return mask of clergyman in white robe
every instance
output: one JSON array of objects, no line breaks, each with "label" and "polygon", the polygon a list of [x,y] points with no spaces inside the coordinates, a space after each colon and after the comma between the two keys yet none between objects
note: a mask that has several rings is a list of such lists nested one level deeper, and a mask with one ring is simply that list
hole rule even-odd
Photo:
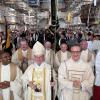
[{"label": "clergyman in white robe", "polygon": [[[45,49],[43,45],[39,42],[38,41],[34,44],[33,48],[34,60],[34,64],[31,64],[25,72],[21,79],[22,79],[24,92],[24,100],[51,100],[51,75],[54,75],[50,72],[52,72],[51,70],[51,66],[43,61],[45,61],[44,57],[45,59],[44,55],[45,57]],[[31,86],[30,84],[31,81]]]},{"label": "clergyman in white robe", "polygon": [[61,63],[68,60],[71,56],[70,52],[66,50],[67,51],[63,52],[60,50],[56,53],[55,58],[55,66],[54,67],[56,72],[58,72],[58,69]]},{"label": "clergyman in white robe", "polygon": [[[22,94],[21,96],[22,91],[22,87],[20,77],[22,76],[22,72],[21,71],[18,67],[14,64],[13,63],[14,66],[12,66],[13,68],[15,66],[16,66],[15,68],[16,70],[16,73],[15,72],[14,74],[15,71],[13,70],[15,69],[12,70],[13,72],[9,72],[11,71],[11,68],[11,66],[10,68],[11,64],[6,65],[2,65],[1,63],[0,68],[0,82],[9,81],[10,81],[10,87],[5,89],[0,89],[0,94],[3,98],[3,100],[11,100],[10,97],[11,94],[12,96],[11,92],[12,94],[13,92],[14,100],[22,100]],[[16,75],[15,79],[14,80],[10,80],[13,78],[10,78],[15,76],[15,74],[14,76],[15,73]],[[12,74],[14,75],[11,74],[12,73],[14,73]]]},{"label": "clergyman in white robe", "polygon": [[[59,89],[59,100],[90,100],[90,98],[92,94],[92,90],[94,79],[94,77],[92,69],[89,64],[84,63],[82,60],[80,60],[76,62],[71,59],[73,58],[69,59],[67,62],[63,62],[60,66],[58,71],[58,75]],[[76,80],[80,80],[81,82],[81,88],[77,88],[73,87],[73,81]]]},{"label": "clergyman in white robe", "polygon": [[[38,92],[39,93],[35,92],[34,93],[34,97],[36,97],[37,99],[34,100],[43,100],[45,99],[38,99],[38,96],[40,96],[42,98],[43,95],[47,96],[45,97],[46,99],[45,100],[51,100],[51,87],[50,83],[51,79],[51,66],[45,63],[45,62],[40,65],[40,66],[35,63],[29,66],[28,68],[22,77],[23,83],[24,95],[25,93],[24,98],[25,96],[24,100],[32,100],[34,99],[30,99],[32,98],[32,93],[34,92],[31,92],[35,90],[33,90],[29,87],[28,86],[29,81],[32,81],[32,78],[34,76],[34,78],[33,80],[36,81],[37,78],[35,77],[37,77],[35,73],[36,73],[35,70],[39,70],[43,71],[45,68],[45,80],[43,79],[42,74],[39,76],[40,80],[44,81],[43,80],[45,81],[45,88],[44,86],[45,91],[40,93]],[[33,76],[33,72],[34,74]],[[33,71],[34,69],[34,72]]]},{"label": "clergyman in white robe", "polygon": [[84,50],[82,50],[81,54],[81,58],[84,62],[89,63],[93,70],[94,70],[95,58],[95,54],[88,49]]},{"label": "clergyman in white robe", "polygon": [[[18,50],[14,52],[14,54],[12,55],[12,62],[18,65],[19,67],[21,63],[21,61],[18,59]],[[28,50],[25,51],[22,50],[22,54],[21,54],[24,58],[27,58],[27,52],[28,52]],[[32,57],[31,57],[31,59],[28,60],[28,65],[32,64],[34,62],[32,61]],[[32,55],[31,55],[32,56]]]},{"label": "clergyman in white robe", "polygon": [[55,58],[55,54],[53,50],[51,49],[47,50],[46,48],[45,58],[45,62],[51,65],[52,67],[54,64]]}]

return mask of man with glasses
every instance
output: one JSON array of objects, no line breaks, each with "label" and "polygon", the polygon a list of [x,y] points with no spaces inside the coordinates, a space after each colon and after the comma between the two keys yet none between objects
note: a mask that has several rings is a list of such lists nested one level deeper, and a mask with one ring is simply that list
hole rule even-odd
[{"label": "man with glasses", "polygon": [[58,71],[58,75],[59,89],[59,100],[90,100],[90,98],[92,94],[92,90],[94,79],[93,71],[92,70],[90,65],[86,63],[83,62],[80,58],[81,51],[81,47],[77,44],[76,44],[72,46],[71,49],[71,57],[68,61],[61,63],[61,64]]}]

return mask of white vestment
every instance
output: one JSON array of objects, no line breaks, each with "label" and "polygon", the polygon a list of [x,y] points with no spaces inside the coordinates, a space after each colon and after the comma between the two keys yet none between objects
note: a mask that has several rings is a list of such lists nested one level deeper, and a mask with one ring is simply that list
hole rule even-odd
[{"label": "white vestment", "polygon": [[100,86],[100,51],[99,51],[96,56],[95,67],[96,76],[95,83],[96,86]]},{"label": "white vestment", "polygon": [[[89,100],[89,99],[92,94],[92,88],[94,81],[94,77],[93,72],[89,64],[84,63],[82,60],[80,60],[76,62],[71,59],[73,58],[69,59],[67,62],[63,62],[60,66],[58,72],[59,92],[58,91],[59,100]],[[81,88],[74,88],[73,85],[73,81],[76,80],[80,80],[81,82]]]},{"label": "white vestment", "polygon": [[81,52],[81,57],[80,57],[84,62],[89,63],[93,70],[94,70],[95,59],[95,55],[88,49],[84,50]]},{"label": "white vestment", "polygon": [[[32,96],[34,92],[34,97],[33,98],[35,97],[35,98],[37,98],[37,99],[35,99],[35,100],[44,100],[44,99],[40,99],[40,98],[38,99],[39,96],[41,96],[41,98],[42,98],[44,95],[45,94],[45,97],[46,99],[45,100],[51,100],[51,86],[50,86],[50,81],[51,81],[51,66],[44,62],[44,63],[43,63],[39,66],[36,63],[32,64],[28,67],[28,69],[25,71],[24,75],[22,76],[22,80],[23,80],[23,89],[24,89],[24,100],[34,100],[32,99]],[[37,71],[40,70],[43,71],[45,69],[45,75],[44,76],[45,76],[45,80],[44,80],[45,82],[44,83],[45,83],[45,87],[44,87],[45,93],[44,94],[41,92],[38,93],[38,92],[35,92],[35,90],[32,89],[28,86],[28,84],[30,81],[35,81],[36,83],[37,75],[35,71]],[[40,79],[43,80],[42,74],[41,75],[39,75],[39,77]],[[34,75],[34,80],[32,80]],[[43,82],[41,81],[40,84]],[[34,71],[34,74],[33,74],[33,71]],[[42,87],[41,90],[42,90]]]},{"label": "white vestment", "polygon": [[[18,65],[19,66],[21,66],[21,61],[19,61],[18,56],[18,49],[12,56],[12,62]],[[25,51],[22,50],[22,56],[26,58],[27,58],[27,50]],[[32,64],[33,63],[32,56],[30,60],[28,60],[28,65]]]},{"label": "white vestment", "polygon": [[100,50],[100,40],[93,40],[93,50]]},{"label": "white vestment", "polygon": [[87,41],[88,45],[88,49],[91,51],[93,51],[93,41]]},{"label": "white vestment", "polygon": [[51,65],[52,67],[54,64],[55,57],[54,59],[55,55],[55,54],[53,50],[51,48],[50,50],[46,50],[45,57],[45,62]]},{"label": "white vestment", "polygon": [[71,56],[70,52],[67,51],[63,52],[61,50],[57,52],[55,56],[55,67],[54,65],[55,69],[56,73],[57,72],[59,67],[62,62],[67,61],[70,57]]},{"label": "white vestment", "polygon": [[10,96],[11,90],[13,92],[14,100],[22,100],[21,94],[22,90],[21,92],[22,86],[20,83],[21,82],[20,78],[22,75],[22,73],[18,67],[17,68],[17,72],[15,80],[13,81],[10,81],[10,74],[10,64],[8,65],[1,65],[1,82],[8,81],[9,81],[11,82],[10,83],[10,87],[5,89],[0,89],[0,95],[4,96],[3,97],[3,100],[10,100]]}]

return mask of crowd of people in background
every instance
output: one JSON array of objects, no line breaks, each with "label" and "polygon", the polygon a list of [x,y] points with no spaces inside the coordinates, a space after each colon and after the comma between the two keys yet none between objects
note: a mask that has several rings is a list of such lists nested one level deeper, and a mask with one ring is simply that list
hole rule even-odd
[{"label": "crowd of people in background", "polygon": [[[11,32],[10,35],[10,44],[9,48],[5,48],[6,40],[5,36],[1,31],[0,36],[0,55],[1,53],[0,60],[1,64],[0,69],[0,74],[4,75],[4,73],[9,73],[9,71],[5,72],[6,71],[1,71],[1,66],[5,67],[6,65],[10,64],[11,71],[12,71],[10,75],[15,73],[16,75],[17,76],[11,75],[14,77],[7,77],[7,74],[6,77],[10,80],[8,81],[10,82],[4,80],[8,80],[4,77],[0,79],[0,88],[4,91],[0,92],[3,96],[0,96],[0,100],[47,100],[51,100],[50,86],[55,88],[55,95],[53,96],[57,99],[62,100],[99,100],[100,98],[100,65],[99,61],[100,55],[100,35],[98,34],[93,33],[93,31],[85,31],[80,28],[81,29],[75,29],[67,28],[65,29],[59,29],[54,33],[49,29],[43,29],[30,31],[28,30],[21,32],[17,30]],[[53,82],[49,81],[51,80],[50,76],[52,71],[50,70],[53,70],[53,74],[54,80]],[[12,92],[13,90],[14,97],[13,99],[9,99],[9,94],[11,98],[11,90]],[[44,86],[43,84],[47,85],[46,86],[46,90],[41,91]],[[33,85],[33,81],[36,80],[35,86],[35,88]],[[39,70],[35,69],[37,67],[41,66]],[[44,93],[38,95],[38,93],[42,91]],[[8,88],[9,87],[10,87],[11,85],[11,89],[10,93]],[[46,79],[45,83],[40,80],[45,80]],[[8,93],[7,98],[5,94],[5,93]],[[16,66],[13,69],[12,66]],[[42,66],[44,68],[41,70]],[[1,87],[4,85],[6,87]],[[17,70],[17,73],[14,71]],[[9,69],[5,69],[3,70],[7,70]],[[34,75],[32,74],[34,71]],[[45,78],[45,74],[47,75]],[[30,90],[34,89],[34,91]],[[11,80],[12,83],[10,83]],[[95,92],[98,91],[98,93]],[[46,91],[46,96],[45,94]],[[31,98],[36,98],[34,99]]]},{"label": "crowd of people in background", "polygon": [[[88,44],[88,48],[91,50],[99,50],[100,48],[100,42],[99,44],[100,35],[98,34],[96,34],[92,31],[86,31],[85,29],[85,32],[82,28],[78,28],[74,29],[70,28],[62,29],[62,28],[57,30],[56,33],[53,33],[49,28],[47,29],[37,29],[36,31],[36,29],[32,31],[28,30],[22,32],[18,30],[15,30],[10,33],[10,37],[11,47],[9,48],[13,48],[14,52],[18,47],[19,49],[19,44],[20,40],[24,38],[25,39],[27,39],[28,44],[31,49],[36,42],[37,41],[38,41],[43,44],[44,44],[46,40],[47,40],[51,41],[52,45],[52,47],[54,50],[56,46],[56,50],[54,51],[58,51],[60,48],[60,43],[61,39],[65,39],[67,44],[69,48],[75,43],[81,43],[79,42],[83,39],[87,40]],[[5,45],[6,35],[2,34],[4,33],[2,32],[0,33],[2,37],[1,39],[3,46],[4,49],[6,47],[4,47]]]}]

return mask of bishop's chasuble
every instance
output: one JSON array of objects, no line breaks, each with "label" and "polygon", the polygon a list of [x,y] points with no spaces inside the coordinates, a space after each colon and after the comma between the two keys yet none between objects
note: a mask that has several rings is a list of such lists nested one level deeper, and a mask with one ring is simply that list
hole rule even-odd
[{"label": "bishop's chasuble", "polygon": [[[23,82],[24,94],[25,100],[51,100],[51,88],[50,84],[51,78],[51,66],[44,62],[45,63],[43,63],[39,66],[35,63],[29,66],[28,68],[22,77]],[[30,81],[34,81],[36,85],[36,88],[35,89],[31,89],[28,85],[28,84]]]},{"label": "bishop's chasuble", "polygon": [[[66,62],[64,62],[60,65],[58,73],[59,90],[59,100],[90,100],[90,98],[92,94],[92,89],[94,81],[94,77],[92,69],[89,64],[84,63],[82,60],[80,60],[76,62],[72,60],[72,58],[70,59]],[[80,80],[81,84],[81,86],[82,87],[78,88],[73,87],[73,81],[75,81],[76,80]]]}]

